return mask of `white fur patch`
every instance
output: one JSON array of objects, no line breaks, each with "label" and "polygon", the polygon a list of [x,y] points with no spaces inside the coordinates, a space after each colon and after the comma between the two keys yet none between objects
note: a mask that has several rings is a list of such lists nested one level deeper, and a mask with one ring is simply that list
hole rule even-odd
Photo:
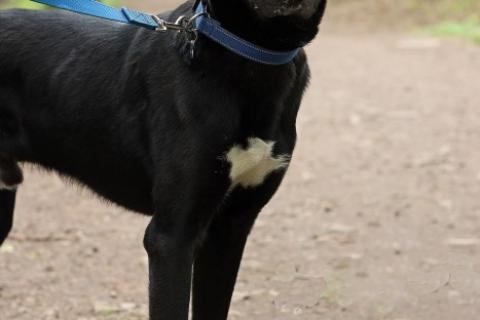
[{"label": "white fur patch", "polygon": [[241,186],[246,188],[258,186],[262,184],[267,176],[274,171],[285,168],[289,165],[290,155],[273,156],[273,148],[276,142],[267,142],[258,138],[249,138],[247,148],[245,149],[237,145],[233,146],[227,154],[227,160],[231,163],[230,178],[232,183],[231,186],[231,190],[237,186]]}]

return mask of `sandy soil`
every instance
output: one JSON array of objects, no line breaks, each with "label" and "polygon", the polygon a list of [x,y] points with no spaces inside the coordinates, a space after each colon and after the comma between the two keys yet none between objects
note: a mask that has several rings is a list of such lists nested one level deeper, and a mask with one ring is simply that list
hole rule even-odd
[{"label": "sandy soil", "polygon": [[[248,247],[229,319],[284,320],[304,319],[357,320],[476,320],[480,311],[480,117],[478,110],[480,103],[480,48],[465,42],[443,41],[390,32],[346,35],[327,27],[325,32],[308,48],[313,76],[298,122],[300,139],[291,170],[281,190],[263,213],[257,224]],[[65,319],[69,320],[146,319],[147,266],[141,240],[148,219],[101,203],[89,193],[70,186],[54,176],[27,170],[26,181],[20,191],[15,229],[11,238],[0,251],[0,319],[33,320]]]}]

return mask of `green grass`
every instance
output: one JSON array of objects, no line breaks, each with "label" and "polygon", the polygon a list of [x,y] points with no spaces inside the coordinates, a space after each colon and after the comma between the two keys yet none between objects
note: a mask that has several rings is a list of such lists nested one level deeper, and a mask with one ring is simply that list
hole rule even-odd
[{"label": "green grass", "polygon": [[45,9],[47,6],[31,1],[27,0],[9,0],[1,7],[6,8],[16,8],[35,9]]},{"label": "green grass", "polygon": [[[5,8],[16,8],[35,9],[45,9],[49,8],[48,6],[41,4],[28,0],[8,0],[2,5],[0,5],[0,7]],[[114,6],[116,7],[121,6],[122,2],[121,0],[104,0],[100,2],[102,2],[108,5]]]},{"label": "green grass", "polygon": [[426,14],[430,13],[443,18],[450,17],[465,17],[478,16],[480,13],[480,1],[476,0],[409,0],[405,2],[407,9],[416,10]]},{"label": "green grass", "polygon": [[441,23],[425,28],[424,31],[425,33],[433,36],[440,37],[460,38],[470,40],[480,45],[480,19],[476,18],[471,18],[466,20],[457,22],[451,21]]},{"label": "green grass", "polygon": [[423,15],[433,17],[432,21],[438,21],[437,23],[423,28],[422,33],[437,37],[443,37],[467,39],[480,45],[480,0],[408,0],[408,8],[413,12],[419,12]]}]

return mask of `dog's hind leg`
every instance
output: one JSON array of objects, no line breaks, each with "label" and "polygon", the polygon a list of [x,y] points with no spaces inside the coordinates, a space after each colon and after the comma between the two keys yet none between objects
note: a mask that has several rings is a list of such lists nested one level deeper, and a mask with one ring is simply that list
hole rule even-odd
[{"label": "dog's hind leg", "polygon": [[19,119],[20,105],[19,95],[14,90],[0,86],[0,245],[4,242],[12,228],[16,194],[16,190],[18,186],[23,180],[23,176],[22,171],[17,162],[16,157],[21,154],[22,138],[22,132],[21,123]]},{"label": "dog's hind leg", "polygon": [[15,205],[16,191],[17,186],[22,182],[23,178],[22,172],[17,163],[12,159],[0,156],[0,246],[4,242],[12,228]]},{"label": "dog's hind leg", "polygon": [[16,161],[11,158],[8,158],[0,155],[0,190],[7,190],[12,191],[16,190],[19,185],[23,182],[23,174],[21,169],[18,165]]},{"label": "dog's hind leg", "polygon": [[0,247],[8,236],[13,226],[13,218],[15,206],[16,190],[11,191],[9,190],[0,190]]}]

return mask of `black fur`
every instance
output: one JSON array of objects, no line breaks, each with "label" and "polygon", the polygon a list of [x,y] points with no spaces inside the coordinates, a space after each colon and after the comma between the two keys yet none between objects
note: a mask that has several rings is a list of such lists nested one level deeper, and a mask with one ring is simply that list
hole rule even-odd
[{"label": "black fur", "polygon": [[[296,141],[295,119],[309,76],[305,53],[301,52],[292,63],[282,66],[266,66],[243,59],[203,37],[197,42],[195,59],[191,65],[185,62],[181,36],[174,33],[161,34],[140,28],[58,11],[0,10],[0,160],[0,173],[19,173],[17,162],[34,163],[76,179],[103,197],[128,209],[153,216],[144,240],[150,263],[150,318],[158,320],[187,320],[190,289],[193,282],[193,320],[226,320],[236,276],[247,237],[259,212],[276,191],[285,171],[273,172],[260,187],[253,188],[238,187],[230,192],[229,165],[223,156],[234,144],[245,144],[249,136],[276,142],[275,154],[292,154]],[[292,16],[271,18],[259,16],[246,0],[210,0],[209,6],[215,16],[226,28],[250,41],[271,49],[291,49],[311,41],[316,34],[325,6],[325,0],[317,0],[318,8],[309,19]],[[10,231],[16,191],[0,191],[0,245]],[[189,2],[165,16],[172,20],[181,15],[189,15],[193,3]]]},{"label": "black fur", "polygon": [[13,226],[13,218],[15,203],[16,195],[16,191],[0,190],[0,247],[7,237],[11,230]]}]

